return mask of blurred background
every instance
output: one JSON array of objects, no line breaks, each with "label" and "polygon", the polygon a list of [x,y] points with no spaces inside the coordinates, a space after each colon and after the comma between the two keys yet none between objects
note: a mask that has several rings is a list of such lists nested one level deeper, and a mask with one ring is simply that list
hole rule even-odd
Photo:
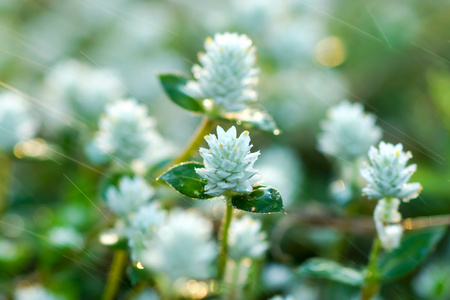
[{"label": "blurred background", "polygon": [[[136,99],[147,106],[150,115],[156,119],[158,131],[171,147],[161,150],[176,154],[187,142],[200,121],[199,117],[188,113],[166,99],[156,74],[178,71],[188,77],[206,38],[217,32],[235,32],[247,34],[257,48],[259,74],[258,101],[272,115],[282,132],[279,136],[256,130],[251,132],[254,149],[262,150],[258,167],[265,172],[268,183],[279,188],[284,197],[288,216],[262,216],[272,244],[267,259],[268,272],[263,272],[260,299],[265,299],[293,284],[304,287],[304,299],[346,299],[353,291],[334,283],[293,279],[288,271],[310,257],[319,256],[335,258],[349,265],[365,265],[374,232],[371,217],[375,203],[364,198],[358,199],[358,210],[349,218],[343,205],[334,199],[330,185],[340,177],[333,161],[317,150],[317,135],[328,108],[345,99],[364,104],[365,110],[377,116],[377,125],[383,129],[383,140],[396,144],[400,142],[411,152],[418,169],[412,180],[424,185],[420,197],[401,207],[403,218],[450,214],[450,140],[450,3],[446,1],[373,1],[285,0],[276,2],[267,0],[186,1],[90,0],[61,1],[49,0],[0,0],[0,83],[2,92],[9,90],[24,97],[32,108],[26,118],[33,119],[34,139],[17,144],[11,153],[5,152],[0,166],[2,195],[0,205],[0,299],[27,284],[38,282],[69,299],[99,299],[111,258],[111,250],[98,242],[98,234],[107,227],[90,200],[105,210],[100,196],[103,161],[89,145],[102,109],[91,117],[84,109],[69,109],[58,90],[64,83],[64,64],[76,61],[91,68],[105,69],[122,83],[115,93]],[[442,291],[450,278],[439,266],[450,266],[450,243],[447,236],[425,265],[403,279],[383,287],[381,296],[385,299],[450,299],[450,291]],[[198,204],[167,192],[176,205],[188,207]],[[349,227],[355,227],[354,216],[369,229],[354,233]],[[334,257],[344,238],[346,247],[341,258]],[[97,80],[85,73],[84,81]],[[440,285],[442,298],[435,298]],[[102,82],[116,80],[107,75]],[[343,225],[335,219],[349,221]],[[317,291],[325,283],[328,288]]]}]

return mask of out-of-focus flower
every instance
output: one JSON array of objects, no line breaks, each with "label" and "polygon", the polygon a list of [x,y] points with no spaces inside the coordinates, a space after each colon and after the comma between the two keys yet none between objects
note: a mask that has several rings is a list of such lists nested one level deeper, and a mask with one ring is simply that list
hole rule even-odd
[{"label": "out-of-focus flower", "polygon": [[38,122],[32,114],[31,109],[27,101],[21,97],[11,92],[4,92],[0,94],[0,151],[11,151],[18,142],[33,138],[38,129]]},{"label": "out-of-focus flower", "polygon": [[217,254],[216,244],[212,239],[212,223],[194,211],[181,211],[177,210],[171,212],[168,217],[166,222],[160,226],[156,227],[151,241],[142,253],[142,263],[144,267],[166,275],[171,282],[181,279],[205,279],[211,277],[211,264],[214,260]]},{"label": "out-of-focus flower", "polygon": [[433,300],[444,300],[450,298],[450,270],[448,267],[448,261],[436,261],[430,263],[423,267],[419,274],[414,278],[412,286],[414,290],[422,299]]},{"label": "out-of-focus flower", "polygon": [[265,232],[261,231],[262,225],[260,221],[254,219],[249,216],[245,216],[242,218],[233,220],[229,230],[229,257],[237,261],[245,258],[254,258],[261,257],[269,247],[269,243],[267,241]]},{"label": "out-of-focus flower", "polygon": [[100,129],[96,136],[95,142],[100,150],[115,160],[119,164],[129,164],[136,160],[140,159],[152,145],[153,141],[160,138],[154,128],[154,120],[148,116],[147,110],[145,106],[139,105],[135,99],[128,99],[119,101],[109,104],[106,108],[106,112],[101,118],[99,122]]},{"label": "out-of-focus flower", "polygon": [[14,293],[14,300],[61,300],[66,298],[59,295],[57,295],[46,289],[42,286],[38,284],[27,286],[17,288]]},{"label": "out-of-focus flower", "polygon": [[166,214],[160,207],[158,203],[155,202],[150,204],[143,206],[134,214],[130,215],[128,219],[129,225],[126,230],[126,235],[128,239],[128,244],[131,250],[131,260],[138,261],[142,259],[141,251],[145,250],[145,243],[149,243],[153,237],[153,234],[157,227],[162,225],[166,218]]},{"label": "out-of-focus flower", "polygon": [[410,152],[403,152],[403,145],[400,143],[395,145],[381,141],[379,145],[379,149],[372,147],[369,152],[370,164],[360,170],[361,174],[368,183],[363,192],[370,198],[375,198],[379,199],[387,197],[403,199],[404,202],[417,197],[422,188],[420,183],[407,183],[416,170],[416,164],[406,166],[406,164],[412,156]]},{"label": "out-of-focus flower", "polygon": [[186,87],[186,92],[196,98],[203,99],[209,98],[213,100],[215,104],[222,112],[237,111],[244,110],[249,102],[256,100],[257,95],[253,88],[257,83],[257,77],[258,71],[254,66],[256,59],[254,46],[252,46],[252,41],[245,35],[240,35],[236,33],[224,33],[222,34],[216,33],[214,39],[208,38],[205,43],[206,53],[199,56],[200,65],[195,65],[192,70],[197,81],[190,81]]},{"label": "out-of-focus flower", "polygon": [[375,116],[371,114],[364,114],[363,104],[357,103],[352,104],[348,101],[344,101],[339,104],[331,108],[328,112],[328,119],[322,123],[323,132],[318,137],[318,149],[325,154],[337,157],[339,159],[354,161],[359,157],[366,154],[370,146],[378,142],[382,133],[380,128],[375,125]]},{"label": "out-of-focus flower", "polygon": [[137,211],[146,203],[150,200],[154,193],[153,189],[147,183],[142,177],[137,176],[133,178],[124,177],[120,179],[118,188],[111,186],[106,192],[106,198],[108,205],[113,212],[121,216],[126,216]]},{"label": "out-of-focus flower", "polygon": [[259,151],[251,153],[250,137],[248,131],[244,131],[238,138],[236,133],[236,129],[233,125],[226,133],[220,126],[217,126],[217,137],[213,134],[204,137],[211,149],[200,148],[199,154],[203,157],[205,168],[199,168],[195,170],[199,175],[206,179],[208,183],[205,187],[205,192],[210,195],[216,196],[220,196],[229,190],[239,193],[249,193],[253,191],[252,185],[259,181],[261,178],[257,173],[253,166],[259,154]]},{"label": "out-of-focus flower", "polygon": [[287,266],[283,264],[277,263],[271,263],[264,267],[262,277],[265,286],[273,290],[285,290],[289,288],[295,281],[294,271]]},{"label": "out-of-focus flower", "polygon": [[54,227],[49,231],[48,236],[51,243],[56,246],[66,248],[73,248],[71,249],[77,248],[81,249],[84,243],[82,234],[70,227]]},{"label": "out-of-focus flower", "polygon": [[95,69],[74,60],[69,60],[60,63],[47,75],[44,85],[44,93],[57,108],[62,110],[71,115],[76,114],[76,117],[89,122],[95,122],[104,110],[106,104],[121,99],[125,94],[125,87],[115,73],[110,70],[104,69]]}]

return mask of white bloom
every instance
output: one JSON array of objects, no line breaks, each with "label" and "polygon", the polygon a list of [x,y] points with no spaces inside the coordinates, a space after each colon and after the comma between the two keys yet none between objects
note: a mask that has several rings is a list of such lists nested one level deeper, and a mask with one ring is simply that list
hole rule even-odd
[{"label": "white bloom", "polygon": [[379,149],[372,147],[369,152],[370,164],[359,171],[368,184],[362,191],[370,198],[376,198],[380,199],[386,197],[398,198],[407,201],[418,196],[418,194],[422,188],[419,183],[408,183],[409,179],[416,170],[416,164],[406,166],[406,164],[412,156],[410,152],[402,152],[403,148],[402,144],[393,145],[389,143],[380,142]]},{"label": "white bloom", "polygon": [[34,284],[36,285],[32,285],[24,287],[20,287],[15,290],[14,295],[14,300],[61,300],[66,298],[59,295],[56,295],[42,286],[38,284]]},{"label": "white bloom", "polygon": [[84,241],[83,240],[83,236],[77,231],[71,227],[54,227],[48,232],[49,239],[55,246],[69,248],[78,248],[80,249],[83,245]]},{"label": "white bloom", "polygon": [[109,187],[106,193],[106,198],[108,205],[112,211],[118,215],[123,216],[127,216],[127,215],[138,211],[141,206],[148,202],[154,193],[152,187],[141,177],[137,176],[133,178],[127,177],[123,177],[120,179],[118,188],[113,186]]},{"label": "white bloom", "polygon": [[343,159],[353,161],[359,157],[366,154],[370,147],[372,145],[379,141],[382,133],[380,128],[375,125],[375,116],[371,114],[364,114],[363,104],[357,103],[352,104],[348,101],[344,101],[339,104],[331,108],[328,112],[328,119],[322,123],[323,132],[318,137],[318,149],[325,154],[337,157]]},{"label": "white bloom", "polygon": [[252,41],[245,35],[239,35],[236,33],[224,33],[222,34],[215,34],[214,39],[208,38],[205,43],[206,53],[199,56],[200,65],[195,65],[192,70],[197,81],[191,81],[186,87],[186,92],[196,98],[202,99],[211,98],[214,102],[223,112],[238,111],[245,109],[248,103],[256,100],[257,95],[253,88],[257,83],[257,78],[258,70],[254,68],[256,58],[255,53],[255,48],[252,44]]},{"label": "white bloom", "polygon": [[242,218],[233,220],[230,226],[229,233],[229,257],[235,260],[240,260],[246,258],[254,258],[261,257],[269,247],[266,237],[266,233],[261,231],[262,225],[260,221],[254,219],[249,216],[245,216]]},{"label": "white bloom", "polygon": [[450,268],[448,268],[448,260],[444,260],[442,261],[437,261],[427,264],[413,280],[412,282],[412,286],[415,292],[423,299],[443,300],[450,299]]},{"label": "white bloom", "polygon": [[33,138],[37,131],[38,127],[38,123],[31,113],[31,108],[28,102],[21,97],[11,92],[4,92],[0,94],[0,151],[11,151],[18,142]]},{"label": "white bloom", "polygon": [[217,137],[213,134],[204,137],[211,149],[200,148],[199,154],[203,157],[205,168],[196,169],[196,172],[201,176],[206,179],[208,183],[205,187],[205,193],[215,196],[220,196],[229,190],[239,193],[251,193],[253,190],[252,185],[259,181],[261,178],[257,173],[253,166],[259,154],[259,151],[251,153],[250,137],[248,131],[244,131],[237,139],[236,129],[233,125],[226,133],[220,126],[217,126]]},{"label": "white bloom", "polygon": [[154,120],[148,116],[147,110],[145,106],[139,105],[135,99],[128,99],[119,101],[109,104],[106,108],[106,113],[101,118],[99,122],[100,129],[96,136],[95,141],[99,149],[120,163],[130,164],[132,162],[141,158],[152,145],[153,140],[160,138],[154,128]]},{"label": "white bloom", "polygon": [[74,60],[70,60],[58,63],[45,79],[44,92],[49,99],[54,102],[56,108],[62,110],[71,115],[76,112],[77,117],[87,121],[96,121],[103,111],[107,103],[118,100],[125,95],[125,87],[121,82],[117,75],[111,71],[106,69],[95,69]]},{"label": "white bloom", "polygon": [[126,230],[126,235],[128,239],[128,244],[131,250],[131,256],[132,260],[137,261],[141,260],[141,251],[145,249],[145,244],[150,242],[153,237],[153,233],[158,226],[162,225],[166,218],[166,212],[160,209],[159,203],[154,202],[154,203],[149,204],[142,207],[134,214],[129,216],[128,220],[129,222],[129,226]]},{"label": "white bloom", "polygon": [[292,269],[287,266],[283,264],[277,263],[270,263],[264,267],[262,275],[264,286],[268,287],[271,290],[284,290],[291,286],[291,284],[295,283],[296,281],[295,275]]},{"label": "white bloom", "polygon": [[374,219],[378,235],[383,247],[387,250],[391,250],[398,247],[400,243],[403,232],[402,226],[398,224],[401,220],[401,216],[398,210],[400,204],[400,200],[394,198],[390,199],[383,199],[379,200],[376,207],[374,211]]},{"label": "white bloom", "polygon": [[205,279],[211,277],[211,265],[217,254],[216,244],[212,239],[212,223],[194,211],[180,211],[176,210],[171,212],[163,225],[157,227],[154,232],[153,237],[147,248],[142,253],[142,263],[144,267],[149,268],[157,272],[165,274],[173,282],[180,278],[189,279]]}]

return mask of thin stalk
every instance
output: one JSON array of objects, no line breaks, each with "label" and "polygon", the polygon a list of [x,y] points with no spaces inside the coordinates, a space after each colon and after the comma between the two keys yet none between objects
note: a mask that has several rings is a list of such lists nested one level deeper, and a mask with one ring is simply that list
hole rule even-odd
[{"label": "thin stalk", "polygon": [[11,161],[9,156],[0,154],[0,213],[1,213],[6,209],[8,200],[8,193],[11,175]]},{"label": "thin stalk", "polygon": [[217,121],[209,118],[210,117],[205,116],[194,134],[192,138],[184,150],[179,156],[174,159],[173,164],[174,165],[178,164],[182,162],[186,161],[191,158],[194,152],[198,150],[203,141],[204,136],[210,133],[212,129],[217,123]]},{"label": "thin stalk", "polygon": [[362,289],[361,300],[369,300],[376,295],[380,287],[380,276],[378,268],[378,259],[379,253],[381,249],[381,243],[378,237],[375,237],[370,254],[369,259],[365,281]]},{"label": "thin stalk", "polygon": [[107,282],[102,296],[102,300],[111,300],[116,299],[116,295],[120,287],[121,280],[127,261],[127,251],[123,250],[116,250],[114,253],[113,259],[108,276]]},{"label": "thin stalk", "polygon": [[220,248],[218,264],[218,280],[221,281],[223,280],[225,272],[228,253],[228,233],[232,218],[233,214],[233,207],[231,201],[231,197],[226,195],[226,212],[223,220],[220,241]]}]

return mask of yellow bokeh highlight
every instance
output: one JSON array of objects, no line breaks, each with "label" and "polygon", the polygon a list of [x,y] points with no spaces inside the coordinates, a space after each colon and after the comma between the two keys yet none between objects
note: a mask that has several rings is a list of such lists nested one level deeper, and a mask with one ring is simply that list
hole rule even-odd
[{"label": "yellow bokeh highlight", "polygon": [[343,42],[339,38],[334,36],[330,36],[321,40],[316,46],[315,55],[315,60],[322,65],[329,67],[335,67],[341,65],[345,61],[346,57],[345,48]]}]

